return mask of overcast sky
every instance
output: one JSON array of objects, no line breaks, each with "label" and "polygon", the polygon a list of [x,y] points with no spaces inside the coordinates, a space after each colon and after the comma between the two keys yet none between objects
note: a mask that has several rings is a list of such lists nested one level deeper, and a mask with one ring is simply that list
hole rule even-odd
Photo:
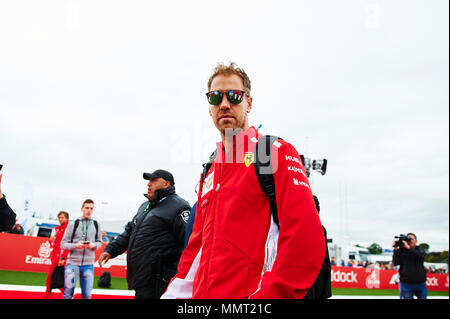
[{"label": "overcast sky", "polygon": [[321,219],[331,237],[338,241],[347,236],[352,242],[367,246],[374,242],[388,248],[399,233],[413,232],[434,251],[449,249],[449,13],[448,0],[417,1],[413,0],[229,1],[204,0],[176,1],[43,1],[6,1],[0,0],[0,163],[4,165],[2,188],[14,210],[20,215],[27,189],[31,189],[32,210],[46,216],[66,209],[73,219],[79,215],[82,201],[91,197],[96,203],[95,218],[130,220],[143,200],[147,185],[141,173],[163,168],[174,173],[177,193],[194,205],[196,198],[195,189],[202,167],[220,137],[209,116],[205,94],[207,81],[216,63],[233,61],[246,70],[252,82],[253,108],[248,120],[264,134],[277,134],[294,145],[300,153],[315,159],[328,158],[327,174],[312,173],[310,182],[321,203]]}]

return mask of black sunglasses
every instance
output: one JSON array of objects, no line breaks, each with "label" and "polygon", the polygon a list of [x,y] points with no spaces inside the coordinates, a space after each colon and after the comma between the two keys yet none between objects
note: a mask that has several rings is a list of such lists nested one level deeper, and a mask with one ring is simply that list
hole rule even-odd
[{"label": "black sunglasses", "polygon": [[208,101],[211,105],[219,105],[222,101],[224,93],[230,103],[236,105],[242,102],[245,92],[241,90],[230,90],[226,92],[222,92],[215,90],[217,91],[211,91],[207,93],[206,94]]}]

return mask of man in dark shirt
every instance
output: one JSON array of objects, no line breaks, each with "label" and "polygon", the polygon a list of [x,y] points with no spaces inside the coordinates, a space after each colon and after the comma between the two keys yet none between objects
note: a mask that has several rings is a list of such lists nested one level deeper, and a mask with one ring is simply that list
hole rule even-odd
[{"label": "man in dark shirt", "polygon": [[191,208],[188,202],[177,195],[175,191],[173,174],[164,170],[157,170],[152,173],[144,173],[143,177],[148,181],[148,191],[145,195],[147,201],[142,204],[133,219],[127,225],[124,232],[106,246],[98,261],[100,267],[109,260],[127,251],[127,276],[128,288],[136,290],[135,299],[158,299],[165,290],[167,285],[176,272],[179,258],[184,247],[185,229]]},{"label": "man in dark shirt", "polygon": [[394,245],[393,263],[395,266],[400,265],[399,272],[400,276],[399,293],[401,299],[413,299],[414,294],[420,299],[427,299],[426,274],[424,266],[424,261],[426,253],[418,247],[416,247],[417,241],[416,235],[412,233],[408,233],[407,236],[411,239],[408,241],[402,240],[403,247],[396,247],[395,242]]}]

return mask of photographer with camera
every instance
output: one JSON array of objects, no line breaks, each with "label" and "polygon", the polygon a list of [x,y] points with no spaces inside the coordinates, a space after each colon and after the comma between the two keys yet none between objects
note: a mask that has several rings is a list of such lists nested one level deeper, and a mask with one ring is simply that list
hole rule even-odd
[{"label": "photographer with camera", "polygon": [[417,238],[415,234],[409,233],[406,235],[395,236],[399,239],[393,243],[394,250],[393,259],[393,263],[395,266],[400,265],[399,272],[400,278],[399,289],[400,299],[413,299],[414,293],[418,299],[427,299],[426,274],[424,266],[424,261],[426,253],[423,250],[416,246],[417,242]]}]

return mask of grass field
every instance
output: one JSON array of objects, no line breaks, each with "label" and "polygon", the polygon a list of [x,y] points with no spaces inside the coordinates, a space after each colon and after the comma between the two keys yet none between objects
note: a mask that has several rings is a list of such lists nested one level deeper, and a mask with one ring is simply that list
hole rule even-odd
[{"label": "grass field", "polygon": [[[24,272],[0,270],[0,284],[30,285],[31,286],[45,286],[46,284],[47,273]],[[125,278],[121,278],[111,277],[111,289],[128,290],[126,279]],[[101,288],[97,286],[99,276],[95,276],[94,281],[94,288]]]},{"label": "grass field", "polygon": [[[0,284],[5,284],[39,286],[45,286],[47,273],[40,273],[24,272],[0,270]],[[398,296],[398,290],[366,289],[332,288],[332,295],[367,296]],[[119,278],[111,277],[111,289],[127,290],[127,283],[125,278]],[[449,291],[428,291],[428,296],[449,296]],[[94,280],[94,288],[99,288],[97,284],[99,278],[97,275]]]},{"label": "grass field", "polygon": [[[375,289],[361,289],[341,288],[332,288],[332,295],[338,295],[361,296],[399,296],[398,290]],[[432,291],[428,290],[428,296],[449,296],[449,291]]]}]

